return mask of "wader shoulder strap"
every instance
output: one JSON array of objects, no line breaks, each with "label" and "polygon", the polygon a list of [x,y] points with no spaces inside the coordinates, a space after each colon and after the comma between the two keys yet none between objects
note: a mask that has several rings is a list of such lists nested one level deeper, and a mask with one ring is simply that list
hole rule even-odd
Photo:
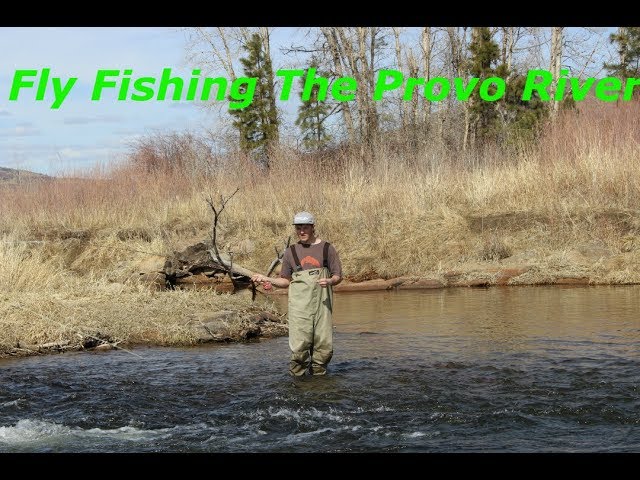
[{"label": "wader shoulder strap", "polygon": [[295,271],[301,271],[302,269],[299,259],[296,252],[295,245],[296,244],[294,244],[290,246],[291,251],[295,264]]},{"label": "wader shoulder strap", "polygon": [[329,242],[325,242],[324,248],[323,251],[323,266],[328,269],[329,269],[328,259],[328,255],[330,244]]}]

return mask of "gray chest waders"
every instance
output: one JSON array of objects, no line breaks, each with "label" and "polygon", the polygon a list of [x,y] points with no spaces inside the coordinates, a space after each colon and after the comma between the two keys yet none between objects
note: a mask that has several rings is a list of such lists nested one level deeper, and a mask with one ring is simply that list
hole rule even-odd
[{"label": "gray chest waders", "polygon": [[332,317],[333,295],[331,286],[323,287],[318,284],[319,278],[330,278],[327,260],[328,243],[324,245],[324,267],[302,270],[294,246],[291,247],[296,267],[289,286],[288,299],[289,344],[291,352],[290,373],[297,376],[304,375],[311,367],[311,373],[315,375],[322,375],[326,373],[326,368],[333,355],[332,332]]}]

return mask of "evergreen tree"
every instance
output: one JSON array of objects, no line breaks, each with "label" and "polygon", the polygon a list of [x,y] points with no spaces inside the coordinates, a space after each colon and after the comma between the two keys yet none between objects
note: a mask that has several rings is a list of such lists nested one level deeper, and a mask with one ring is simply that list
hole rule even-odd
[{"label": "evergreen tree", "polygon": [[[471,55],[468,61],[468,68],[471,75],[480,79],[479,85],[485,79],[497,75],[494,66],[498,60],[500,51],[497,43],[493,40],[492,35],[488,27],[475,27],[469,47]],[[498,118],[496,108],[496,102],[490,102],[482,100],[477,89],[469,99],[469,107],[476,140],[482,143],[492,137],[496,136],[497,122]],[[495,86],[492,86],[488,93],[495,93]]]},{"label": "evergreen tree", "polygon": [[[275,98],[274,78],[271,60],[265,53],[263,42],[259,34],[255,33],[244,47],[248,55],[240,60],[243,67],[244,76],[250,78],[257,78],[255,90],[252,103],[242,109],[230,110],[231,115],[235,117],[233,124],[238,130],[240,135],[240,147],[242,151],[254,154],[259,157],[268,169],[269,148],[277,144],[279,137],[279,121],[277,113]],[[247,86],[242,86],[242,93],[246,92]]]},{"label": "evergreen tree", "polygon": [[[325,121],[330,114],[330,107],[325,101],[318,99],[319,85],[315,84],[312,89],[308,100],[303,100],[298,109],[298,116],[295,123],[300,129],[303,136],[303,146],[308,149],[313,150],[319,150],[326,146],[330,141],[331,137],[327,132],[325,125]],[[304,76],[299,81],[301,89],[304,88],[305,80],[310,69],[307,69]],[[318,63],[316,58],[312,58],[311,64],[310,68],[317,69]],[[329,76],[325,73],[320,72],[316,74],[324,78]]]},{"label": "evergreen tree", "polygon": [[[539,132],[538,125],[549,113],[549,105],[540,99],[538,92],[534,92],[531,99],[527,101],[521,100],[526,83],[526,75],[509,73],[504,65],[500,65],[497,70],[497,76],[508,79],[504,98],[498,105],[498,114],[502,120],[501,145],[508,147],[521,145],[534,140]],[[564,101],[562,107],[567,108]]]},{"label": "evergreen tree", "polygon": [[[489,28],[479,26],[475,31],[469,47],[471,54],[469,61],[469,72],[480,79],[479,85],[484,79],[494,76],[504,79],[506,84],[506,90],[504,96],[499,100],[492,102],[482,100],[476,90],[470,99],[470,107],[472,124],[474,128],[476,142],[481,145],[490,141],[499,143],[503,147],[517,146],[536,138],[538,123],[548,114],[548,106],[540,100],[539,96],[536,91],[530,101],[522,101],[522,95],[526,81],[526,76],[510,71],[505,64],[497,64],[500,58],[500,53],[498,45],[493,39]],[[489,94],[495,93],[496,86],[490,86]]]},{"label": "evergreen tree", "polygon": [[605,63],[604,66],[611,74],[623,79],[640,76],[640,27],[620,27],[617,33],[610,35],[610,42],[618,44],[619,63],[615,64],[611,64]]}]

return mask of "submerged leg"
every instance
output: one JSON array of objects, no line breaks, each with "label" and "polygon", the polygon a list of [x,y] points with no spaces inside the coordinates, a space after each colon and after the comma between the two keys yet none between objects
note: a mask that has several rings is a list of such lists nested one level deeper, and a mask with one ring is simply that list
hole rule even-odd
[{"label": "submerged leg", "polygon": [[297,320],[289,323],[289,344],[291,352],[289,370],[292,375],[297,376],[303,375],[308,371],[311,357],[310,351],[312,343],[312,321],[301,321]]},{"label": "submerged leg", "polygon": [[313,344],[311,364],[311,371],[313,375],[325,375],[327,371],[327,366],[333,355],[333,349],[332,336],[333,330],[332,321],[331,296],[324,299],[317,319],[313,334]]}]

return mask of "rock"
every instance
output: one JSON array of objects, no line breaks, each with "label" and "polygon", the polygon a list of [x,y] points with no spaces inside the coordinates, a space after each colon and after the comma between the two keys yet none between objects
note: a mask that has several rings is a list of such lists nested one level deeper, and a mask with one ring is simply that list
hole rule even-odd
[{"label": "rock", "polygon": [[151,273],[160,272],[164,273],[164,266],[166,261],[166,257],[157,255],[153,255],[145,258],[136,264],[134,268],[140,273]]},{"label": "rock", "polygon": [[198,340],[202,342],[211,341],[231,341],[232,339],[231,331],[227,325],[219,322],[209,322],[209,323],[193,326],[199,333]]},{"label": "rock", "polygon": [[114,349],[113,345],[109,344],[110,343],[106,343],[104,344],[98,345],[90,350],[97,351],[106,351]]},{"label": "rock", "polygon": [[274,337],[286,335],[288,328],[286,321],[279,317],[268,312],[255,313],[248,316],[231,311],[221,311],[210,315],[198,317],[186,324],[194,329],[198,342],[222,342],[245,341],[260,337]]}]

